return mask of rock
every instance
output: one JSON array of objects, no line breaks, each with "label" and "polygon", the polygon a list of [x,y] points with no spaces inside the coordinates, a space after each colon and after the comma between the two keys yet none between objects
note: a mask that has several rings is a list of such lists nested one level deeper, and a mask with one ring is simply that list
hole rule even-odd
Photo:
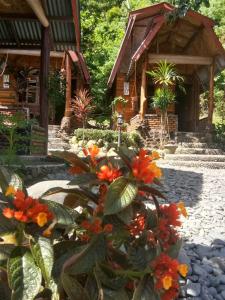
[{"label": "rock", "polygon": [[201,291],[201,285],[198,283],[194,283],[190,280],[188,278],[187,283],[187,295],[196,297],[200,295]]},{"label": "rock", "polygon": [[197,264],[194,264],[193,267],[193,273],[202,277],[206,277],[207,275],[207,271],[205,270]]}]

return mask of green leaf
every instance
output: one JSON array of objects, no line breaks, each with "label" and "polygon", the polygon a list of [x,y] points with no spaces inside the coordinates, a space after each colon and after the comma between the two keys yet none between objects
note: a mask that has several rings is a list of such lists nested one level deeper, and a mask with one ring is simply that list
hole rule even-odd
[{"label": "green leaf", "polygon": [[116,300],[114,299],[123,300],[129,300],[129,299],[128,295],[124,289],[117,290],[117,291],[105,288],[103,288],[103,290],[104,300]]},{"label": "green leaf", "polygon": [[170,246],[170,247],[167,252],[168,255],[173,258],[176,259],[178,256],[183,243],[182,239],[178,239],[176,243],[176,244]]},{"label": "green leaf", "polygon": [[71,165],[80,167],[83,170],[87,172],[91,171],[90,170],[89,166],[85,163],[84,163],[82,159],[80,158],[74,153],[69,152],[65,151],[54,151],[50,153],[52,154],[50,155],[61,158],[70,163]]},{"label": "green leaf", "polygon": [[12,219],[8,219],[2,215],[2,211],[0,209],[0,236],[3,236],[7,234],[14,233],[15,233],[17,229],[16,226],[16,221],[15,223]]},{"label": "green leaf", "polygon": [[118,290],[122,288],[126,284],[127,280],[126,278],[119,276],[114,273],[112,269],[107,268],[107,266],[104,267],[104,266],[97,265],[95,269],[95,273],[100,281],[102,285],[113,290]]},{"label": "green leaf", "polygon": [[106,198],[104,212],[105,215],[116,214],[120,212],[132,203],[136,196],[138,190],[136,184],[130,180],[124,177],[121,177],[117,179],[110,185]]},{"label": "green leaf", "polygon": [[88,295],[87,291],[82,286],[76,279],[76,277],[74,277],[68,274],[64,273],[62,273],[61,278],[62,284],[64,289],[70,300],[91,300]]},{"label": "green leaf", "polygon": [[145,275],[141,281],[140,279],[140,281],[134,292],[132,300],[160,300],[160,299],[159,295],[156,294],[154,290],[154,284],[152,279],[147,275],[146,276]]},{"label": "green leaf", "polygon": [[[60,193],[65,193],[68,195],[66,196],[65,197],[64,202],[67,202],[66,199],[70,198],[69,205],[67,206],[72,207],[76,207],[76,203],[79,203],[79,201],[84,204],[85,203],[86,205],[88,201],[92,201],[95,203],[99,202],[98,201],[98,197],[87,189],[83,188],[77,188],[67,189],[59,187],[54,187],[56,188],[52,188],[45,192],[41,197],[49,196],[52,195]],[[74,200],[72,202],[72,198],[73,196]]]},{"label": "green leaf", "polygon": [[59,203],[53,201],[41,199],[41,202],[47,205],[52,213],[53,213],[56,220],[58,226],[63,227],[72,226],[76,224],[76,219],[79,215],[79,213],[74,210],[67,207]]},{"label": "green leaf", "polygon": [[16,174],[12,171],[10,171],[7,167],[7,169],[4,167],[0,167],[0,186],[2,190],[2,191],[4,195],[9,185],[13,186],[15,189],[19,189],[22,190],[23,188],[23,183],[21,178]]},{"label": "green leaf", "polygon": [[154,188],[151,187],[147,185],[141,185],[139,189],[140,189],[140,191],[146,192],[150,194],[166,200],[166,197],[160,192]]},{"label": "green leaf", "polygon": [[39,236],[35,241],[31,241],[31,251],[34,259],[36,263],[41,270],[43,276],[46,283],[46,287],[48,287],[52,289],[53,293],[57,292],[57,288],[52,278],[52,272],[54,261],[54,253],[52,245],[50,240],[46,238]]},{"label": "green leaf", "polygon": [[86,245],[81,245],[79,242],[75,241],[65,241],[58,243],[53,246],[54,250],[55,263],[54,264],[53,268],[52,275],[57,282],[59,278],[65,262],[70,258],[76,254],[82,252],[85,248],[86,250]]},{"label": "green leaf", "polygon": [[131,263],[134,270],[144,270],[146,267],[148,263],[147,256],[147,251],[142,247],[130,247],[128,251],[128,258]]},{"label": "green leaf", "polygon": [[156,212],[148,208],[147,211],[147,225],[146,227],[150,229],[153,229],[157,227],[158,222],[158,218]]},{"label": "green leaf", "polygon": [[106,244],[104,235],[98,235],[93,238],[91,242],[83,251],[79,253],[74,255],[65,262],[63,268],[65,273],[67,273],[71,275],[74,275],[86,273],[91,271],[97,262],[101,262],[105,259],[106,251]]},{"label": "green leaf", "polygon": [[8,272],[9,284],[12,290],[12,300],[33,300],[33,299],[39,291],[41,286],[41,279],[42,281],[41,271],[36,265],[30,252],[27,248],[23,247],[16,247],[12,252],[9,259],[8,264]]},{"label": "green leaf", "polygon": [[0,267],[2,267],[6,268],[7,266],[7,261],[10,256],[11,253],[15,247],[13,244],[0,244]]},{"label": "green leaf", "polygon": [[83,174],[79,174],[72,179],[68,184],[69,185],[87,185],[95,183],[97,181],[98,181],[97,177],[95,173],[85,173]]},{"label": "green leaf", "polygon": [[130,205],[117,214],[117,216],[121,221],[122,219],[123,223],[128,224],[126,225],[130,224],[133,218],[133,209],[132,205]]},{"label": "green leaf", "polygon": [[89,274],[85,284],[85,288],[87,291],[89,295],[89,298],[92,300],[99,300],[99,293],[97,283],[95,278],[93,274]]}]

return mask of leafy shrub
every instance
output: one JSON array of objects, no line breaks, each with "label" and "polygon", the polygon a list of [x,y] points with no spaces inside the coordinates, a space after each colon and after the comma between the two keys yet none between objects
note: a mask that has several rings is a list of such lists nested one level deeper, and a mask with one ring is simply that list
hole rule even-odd
[{"label": "leafy shrub", "polygon": [[[83,129],[77,129],[74,131],[74,135],[75,139],[72,138],[72,143],[82,141],[84,137],[84,141],[94,140],[96,143],[100,140],[107,143],[112,144],[116,144],[118,140],[118,131],[110,130],[87,129],[86,128],[83,132]],[[135,132],[128,133],[126,132],[122,132],[122,144],[126,145],[128,147],[132,146],[136,147],[141,145],[141,138],[139,134]]]},{"label": "leafy shrub", "polygon": [[224,148],[225,138],[225,123],[217,123],[215,126],[214,134],[214,138],[216,142],[221,143],[221,144]]},{"label": "leafy shrub", "polygon": [[[180,275],[185,277],[187,273],[187,266],[178,262],[177,257],[181,243],[176,229],[181,225],[180,218],[182,213],[186,217],[186,211],[182,203],[178,204],[160,205],[157,199],[165,197],[151,185],[157,183],[162,174],[155,162],[157,158],[157,153],[148,154],[144,149],[140,150],[139,154],[129,151],[118,150],[121,160],[105,157],[98,158],[100,149],[96,146],[83,150],[86,156],[83,161],[73,153],[65,152],[55,152],[56,156],[63,158],[71,165],[70,173],[77,174],[69,184],[69,188],[52,188],[41,196],[52,195],[62,192],[67,193],[63,205],[49,200],[37,199],[30,198],[19,177],[4,168],[0,168],[0,185],[2,190],[0,208],[0,233],[3,240],[0,245],[1,279],[0,283],[1,291],[1,299],[31,300],[35,299],[56,300],[96,300],[100,298],[104,300],[115,299],[125,300],[156,299],[176,299],[179,291],[178,279]],[[151,208],[145,204],[152,204]]]}]

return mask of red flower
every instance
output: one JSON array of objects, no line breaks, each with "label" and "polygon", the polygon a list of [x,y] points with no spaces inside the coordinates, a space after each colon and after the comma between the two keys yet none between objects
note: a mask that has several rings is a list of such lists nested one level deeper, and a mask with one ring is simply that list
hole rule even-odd
[{"label": "red flower", "polygon": [[160,208],[160,212],[163,218],[166,220],[169,225],[177,226],[181,226],[180,215],[180,211],[178,209],[177,205],[174,203],[173,203],[169,205],[161,205]]},{"label": "red flower", "polygon": [[147,155],[147,151],[143,149],[141,149],[138,156],[135,157],[132,162],[132,170],[133,176],[137,178],[137,180],[142,181],[147,184],[152,183],[155,178],[160,178],[162,175],[160,168],[158,168],[153,160],[154,159],[151,155]]},{"label": "red flower", "polygon": [[128,227],[129,231],[132,236],[136,236],[141,234],[145,228],[145,216],[141,214],[138,214],[136,217]]},{"label": "red flower", "polygon": [[114,168],[111,166],[104,165],[100,168],[100,172],[97,172],[97,175],[100,180],[103,180],[111,182],[115,180],[117,178],[121,176],[122,174],[120,170],[116,168]]},{"label": "red flower", "polygon": [[23,191],[19,190],[17,190],[14,197],[13,204],[16,210],[12,210],[6,207],[3,211],[3,215],[8,218],[14,218],[18,221],[22,222],[27,223],[33,222],[38,224],[42,228],[47,222],[53,218],[53,214],[49,211],[48,206],[44,204],[41,204],[38,200],[34,199],[31,197],[26,197]]},{"label": "red flower", "polygon": [[14,210],[13,210],[9,208],[4,208],[3,210],[3,214],[6,218],[10,219],[14,217]]},{"label": "red flower", "polygon": [[175,299],[178,295],[178,290],[179,284],[178,286],[179,273],[178,275],[179,264],[177,260],[173,259],[167,255],[163,253],[161,253],[152,264],[153,271],[155,279],[156,279],[155,283],[155,287],[157,291],[158,289],[162,295],[162,299],[167,300],[171,300]]},{"label": "red flower", "polygon": [[103,231],[107,233],[111,233],[113,229],[113,225],[111,224],[106,224],[103,229]]}]

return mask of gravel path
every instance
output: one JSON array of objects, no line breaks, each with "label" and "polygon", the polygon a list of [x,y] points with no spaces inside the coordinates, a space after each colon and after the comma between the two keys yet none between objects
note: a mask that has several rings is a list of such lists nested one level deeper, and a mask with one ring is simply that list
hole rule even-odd
[{"label": "gravel path", "polygon": [[189,264],[190,269],[187,281],[182,288],[181,295],[181,299],[210,300],[216,299],[221,300],[225,300],[225,170],[217,170],[181,167],[164,166],[164,179],[165,183],[164,192],[171,201],[177,201],[184,200],[189,214],[189,219],[185,220],[182,228],[181,233],[185,242],[184,249],[181,254],[181,258],[184,262]]}]

